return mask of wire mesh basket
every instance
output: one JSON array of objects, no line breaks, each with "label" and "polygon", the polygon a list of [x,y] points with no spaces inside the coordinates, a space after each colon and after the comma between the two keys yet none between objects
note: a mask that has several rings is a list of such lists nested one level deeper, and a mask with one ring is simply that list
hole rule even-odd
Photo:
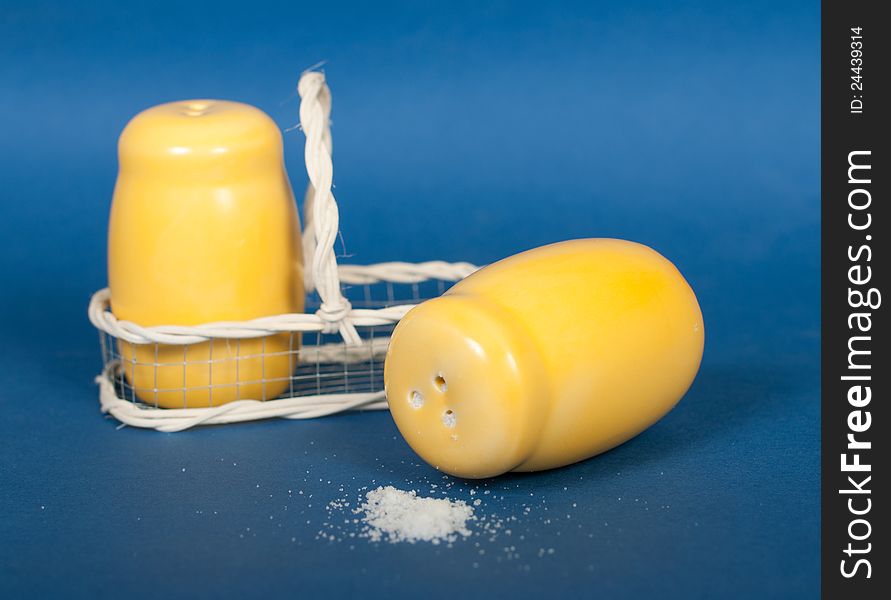
[{"label": "wire mesh basket", "polygon": [[[339,220],[337,205],[331,190],[333,173],[330,128],[331,95],[322,72],[304,72],[297,87],[301,98],[300,125],[306,136],[305,162],[310,182],[304,204],[304,270],[308,309],[306,313],[275,315],[246,321],[211,323],[193,326],[172,325],[148,327],[117,319],[111,310],[109,288],[94,293],[88,309],[89,319],[99,331],[104,369],[97,379],[101,410],[127,425],[172,432],[206,424],[221,424],[277,417],[296,419],[319,417],[353,409],[386,409],[383,385],[383,364],[390,333],[399,319],[419,301],[442,294],[449,286],[477,269],[473,264],[436,261],[420,263],[393,262],[370,265],[338,265],[334,250]],[[268,376],[267,371],[288,376]]]}]

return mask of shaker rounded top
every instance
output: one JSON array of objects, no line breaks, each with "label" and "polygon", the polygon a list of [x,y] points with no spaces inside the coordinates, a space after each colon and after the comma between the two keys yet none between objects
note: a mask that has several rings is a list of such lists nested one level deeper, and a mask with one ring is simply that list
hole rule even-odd
[{"label": "shaker rounded top", "polygon": [[282,140],[280,131],[272,119],[258,108],[239,102],[208,99],[197,99],[166,103],[149,108],[136,115],[126,126],[119,140],[119,156],[122,169],[146,167],[167,169],[174,168],[195,169],[204,166],[220,167],[226,165],[236,165],[240,168],[271,166],[278,168],[282,160]]}]

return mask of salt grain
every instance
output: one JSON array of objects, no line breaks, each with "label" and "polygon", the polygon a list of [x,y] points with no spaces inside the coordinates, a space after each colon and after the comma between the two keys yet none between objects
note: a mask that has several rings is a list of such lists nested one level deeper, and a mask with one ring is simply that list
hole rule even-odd
[{"label": "salt grain", "polygon": [[377,488],[366,493],[366,500],[357,511],[364,512],[363,520],[368,528],[364,535],[372,541],[407,542],[427,541],[435,544],[445,541],[451,543],[460,537],[466,537],[471,534],[466,522],[474,519],[473,508],[462,501],[418,497],[416,492],[399,490],[391,486]]}]

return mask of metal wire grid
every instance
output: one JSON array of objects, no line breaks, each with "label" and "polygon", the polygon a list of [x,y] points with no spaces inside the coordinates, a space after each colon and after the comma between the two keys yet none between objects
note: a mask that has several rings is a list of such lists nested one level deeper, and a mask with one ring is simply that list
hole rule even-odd
[{"label": "metal wire grid", "polygon": [[[117,397],[144,408],[195,407],[195,394],[207,393],[203,406],[214,407],[226,402],[245,399],[266,401],[277,398],[377,392],[383,389],[383,365],[389,338],[394,326],[359,327],[362,345],[350,346],[344,343],[338,334],[308,333],[286,333],[273,336],[281,350],[268,350],[266,337],[257,340],[219,339],[194,345],[172,346],[155,343],[136,346],[101,331],[99,335],[105,375],[112,383]],[[425,299],[441,295],[453,282],[430,280],[407,284],[388,282],[343,287],[343,293],[355,308],[376,309],[399,305],[420,303]],[[321,299],[314,293],[307,297],[307,311],[319,306]],[[269,376],[268,371],[282,372],[287,360],[286,376]],[[267,369],[268,364],[278,365],[276,369]]]}]

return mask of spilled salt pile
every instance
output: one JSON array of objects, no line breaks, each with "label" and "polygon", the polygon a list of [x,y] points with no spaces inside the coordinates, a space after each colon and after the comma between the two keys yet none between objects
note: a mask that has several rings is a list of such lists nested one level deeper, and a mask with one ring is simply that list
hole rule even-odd
[{"label": "spilled salt pile", "polygon": [[403,491],[390,486],[376,488],[366,493],[366,499],[356,512],[364,512],[363,522],[367,525],[366,536],[372,541],[406,542],[427,541],[437,544],[443,541],[450,543],[455,541],[459,536],[466,537],[471,534],[467,522],[474,519],[474,509],[462,501],[421,497],[414,491]]}]

